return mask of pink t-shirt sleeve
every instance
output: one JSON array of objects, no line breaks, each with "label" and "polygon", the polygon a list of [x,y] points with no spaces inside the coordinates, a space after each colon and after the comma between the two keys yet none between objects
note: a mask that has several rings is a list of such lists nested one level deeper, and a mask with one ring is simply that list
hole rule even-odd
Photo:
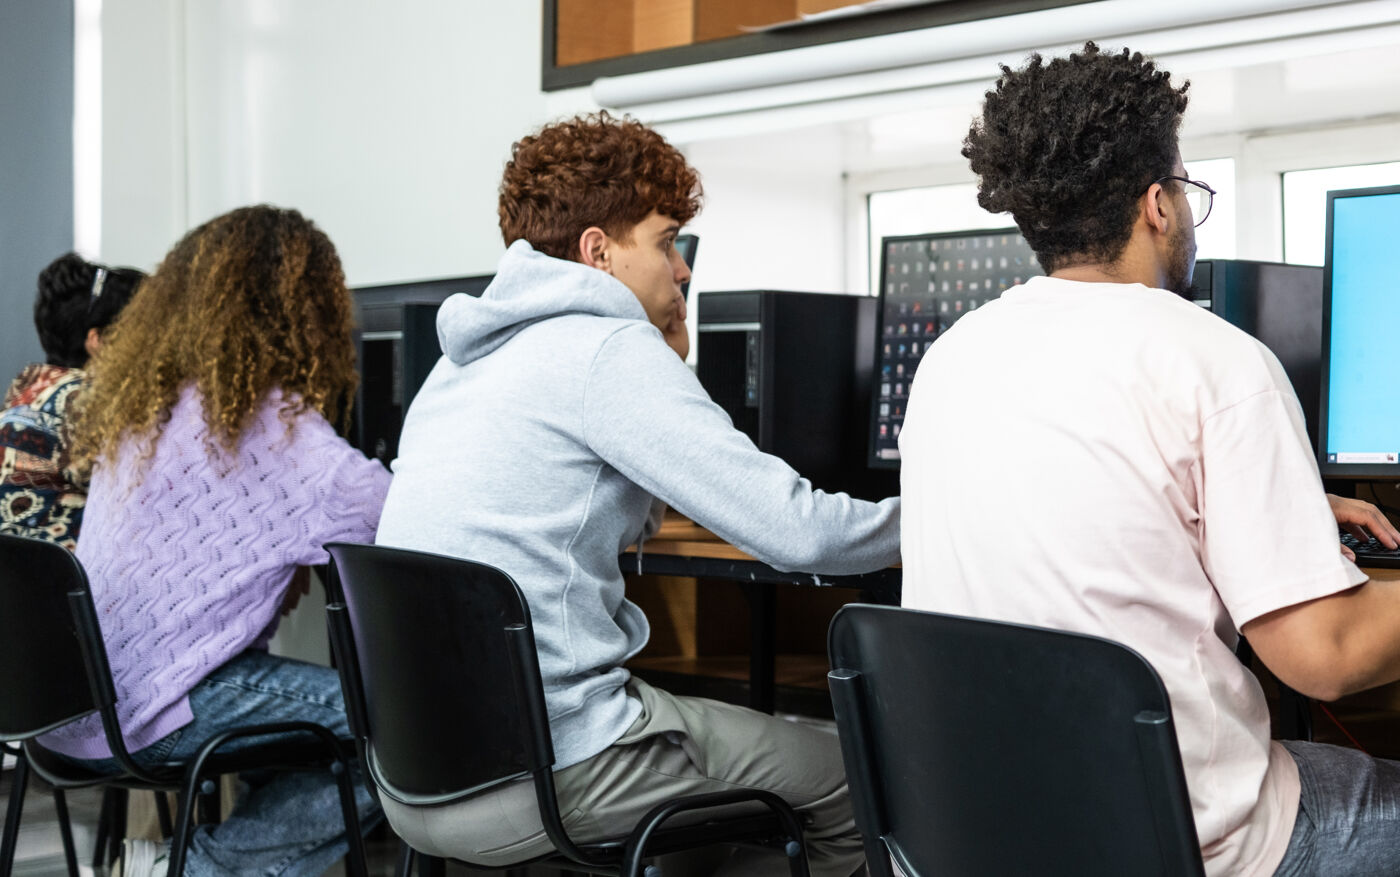
[{"label": "pink t-shirt sleeve", "polygon": [[1366,581],[1366,576],[1340,554],[1336,522],[1322,491],[1318,471],[1309,451],[1297,401],[1290,392],[1277,389],[1257,393],[1206,418],[1202,426],[1200,465],[1202,565],[1237,627],[1275,610],[1345,590]]}]

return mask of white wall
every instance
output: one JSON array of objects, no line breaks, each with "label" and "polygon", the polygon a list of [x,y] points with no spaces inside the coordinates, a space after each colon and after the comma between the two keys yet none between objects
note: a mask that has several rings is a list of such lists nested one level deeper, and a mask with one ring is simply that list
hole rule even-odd
[{"label": "white wall", "polygon": [[[716,230],[734,248],[775,236],[778,242],[761,260],[766,276],[800,276],[814,288],[866,289],[865,198],[871,191],[972,182],[974,178],[960,154],[961,142],[997,69],[988,61],[985,80],[861,97],[685,118],[679,102],[638,109],[676,118],[660,125],[695,158],[714,197],[701,222],[732,221],[736,231]],[[1283,257],[1281,173],[1288,170],[1400,159],[1400,28],[1369,27],[1326,34],[1326,39],[1294,36],[1275,46],[1265,42],[1228,51],[1191,51],[1187,34],[1155,34],[1153,38],[1176,49],[1160,61],[1179,78],[1192,79],[1191,102],[1182,130],[1182,151],[1187,160],[1234,158],[1238,201],[1234,253],[1241,258],[1276,260]],[[845,210],[840,228],[844,270],[793,244],[806,230],[827,241],[836,210]],[[710,272],[729,273],[708,261],[719,256],[752,266],[756,255],[718,253],[703,243],[696,279],[712,289]],[[1400,3],[1342,3],[1339,8],[1385,6],[1400,18]],[[838,177],[844,181],[839,195],[826,186]],[[788,172],[788,162],[801,169],[823,169],[820,173]],[[778,220],[774,235],[763,234],[770,217]],[[743,102],[733,95],[714,98],[732,106]],[[939,217],[930,217],[929,230],[942,227]],[[802,127],[785,131],[783,120]]]},{"label": "white wall", "polygon": [[337,244],[352,284],[490,272],[502,249],[495,214],[496,186],[511,143],[567,102],[540,92],[540,3],[469,0],[108,0],[104,13],[104,258],[151,266],[185,229],[236,206],[264,201],[298,208],[319,223]]},{"label": "white wall", "polygon": [[181,0],[106,0],[101,13],[102,90],[101,105],[101,174],[100,203],[94,206],[100,216],[100,251],[95,255],[100,261],[151,269],[185,230],[185,152],[181,96],[183,92]]},{"label": "white wall", "polygon": [[844,292],[845,247],[840,132],[826,127],[771,134],[736,149],[733,143],[710,141],[686,146],[687,159],[700,171],[705,192],[705,207],[689,229],[702,237],[692,284],[692,291],[767,289]]},{"label": "white wall", "polygon": [[[186,227],[233,206],[265,200],[298,207],[325,227],[340,247],[352,284],[491,271],[501,248],[495,217],[495,190],[510,142],[544,121],[594,106],[588,88],[546,95],[539,90],[541,8],[531,0],[105,0],[102,258],[150,267]],[[778,106],[746,106],[744,93],[638,106],[634,111],[682,147],[701,172],[707,193],[705,210],[693,226],[703,239],[693,287],[700,290],[767,287],[859,291],[865,273],[864,198],[872,190],[972,180],[958,147],[996,64],[942,61],[945,83],[897,89],[921,81],[917,68],[879,72],[847,88],[828,82],[832,96]],[[1152,31],[1148,39],[1168,68],[1195,80],[1182,145],[1188,159],[1234,157],[1240,197],[1237,253],[1244,258],[1281,256],[1280,170],[1400,158],[1391,129],[1400,119],[1400,1],[1332,0],[1327,8],[1265,17],[1257,28],[1223,24]],[[1110,33],[1114,22],[1094,21],[1083,29]],[[1318,20],[1338,23],[1334,32],[1313,34]],[[1263,11],[1265,0],[1229,0]],[[1272,28],[1283,36],[1248,41]]]}]

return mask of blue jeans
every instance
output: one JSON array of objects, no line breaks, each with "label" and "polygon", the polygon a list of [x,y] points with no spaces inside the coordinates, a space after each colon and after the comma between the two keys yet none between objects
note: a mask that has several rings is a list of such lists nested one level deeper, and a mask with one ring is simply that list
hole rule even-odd
[{"label": "blue jeans", "polygon": [[[249,788],[222,824],[199,826],[191,840],[185,875],[261,875],[265,877],[313,877],[326,870],[348,850],[336,781],[326,770],[297,772],[260,772],[242,775]],[[204,742],[219,732],[240,726],[287,721],[319,722],[341,737],[351,737],[336,670],[248,650],[212,672],[189,693],[193,721],[132,755],[139,765],[190,760]],[[358,772],[355,787],[361,827],[368,830],[383,817]],[[276,738],[258,737],[231,741],[219,751],[230,752]],[[106,768],[115,767],[113,758],[82,762]]]},{"label": "blue jeans", "polygon": [[1371,877],[1400,874],[1400,761],[1377,759],[1353,749],[1296,741],[1281,741],[1297,764],[1301,783],[1301,798],[1295,826],[1285,856],[1275,873],[1276,877],[1298,877],[1316,875],[1331,877]]}]

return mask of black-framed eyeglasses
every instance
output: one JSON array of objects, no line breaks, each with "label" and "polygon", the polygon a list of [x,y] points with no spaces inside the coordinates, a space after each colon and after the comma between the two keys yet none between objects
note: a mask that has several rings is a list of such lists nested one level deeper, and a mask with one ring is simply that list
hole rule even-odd
[{"label": "black-framed eyeglasses", "polygon": [[1211,211],[1216,191],[1203,182],[1191,180],[1185,177],[1173,175],[1167,175],[1154,180],[1149,186],[1172,180],[1182,183],[1183,189],[1194,220],[1194,226],[1199,227],[1208,217]]}]

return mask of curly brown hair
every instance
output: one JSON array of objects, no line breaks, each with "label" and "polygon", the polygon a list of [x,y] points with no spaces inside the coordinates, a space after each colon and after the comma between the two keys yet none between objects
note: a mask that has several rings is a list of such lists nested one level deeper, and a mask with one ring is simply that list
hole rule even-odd
[{"label": "curly brown hair", "polygon": [[178,241],[111,328],[101,353],[92,361],[91,382],[74,420],[75,454],[83,465],[110,451],[127,435],[147,440],[144,451],[148,455],[183,385],[192,382],[201,396],[212,452],[234,450],[241,434],[269,391],[277,387],[286,394],[285,420],[304,410],[315,410],[334,422],[348,415],[348,402],[357,382],[352,331],[352,305],[339,257],[326,234],[296,211],[263,205],[237,209],[203,224]]},{"label": "curly brown hair", "polygon": [[552,124],[515,143],[501,183],[498,211],[503,238],[507,245],[524,238],[536,250],[557,258],[579,260],[578,240],[586,229],[595,225],[622,243],[629,243],[631,230],[654,210],[683,225],[690,221],[701,209],[702,191],[698,174],[679,151],[656,132],[631,117],[616,118],[604,111]]},{"label": "curly brown hair", "polygon": [[1032,54],[1026,67],[1015,71],[1004,65],[994,91],[986,93],[983,113],[966,137],[962,152],[980,179],[979,205],[992,212],[1010,212],[1047,274],[1078,261],[1115,262],[1130,239],[1137,201],[1155,179],[1171,174],[1178,153],[1177,134],[1188,100],[1189,81],[1174,89],[1169,74],[1138,52],[1103,53],[1092,40],[1080,52],[1045,63],[1039,54]]}]

